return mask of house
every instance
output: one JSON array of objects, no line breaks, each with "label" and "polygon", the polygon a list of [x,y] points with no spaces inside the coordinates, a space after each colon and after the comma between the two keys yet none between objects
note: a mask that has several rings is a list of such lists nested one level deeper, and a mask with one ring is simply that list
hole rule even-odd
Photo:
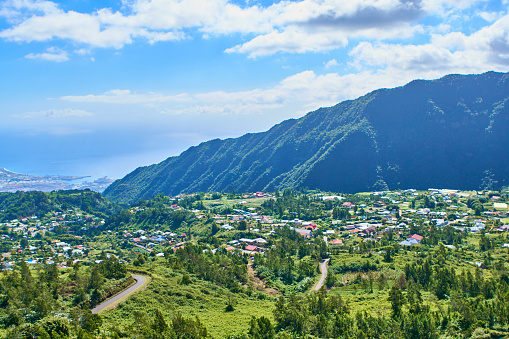
[{"label": "house", "polygon": [[179,243],[178,243],[174,245],[174,249],[176,249],[180,247],[183,247],[185,243],[186,242],[181,242]]},{"label": "house", "polygon": [[307,238],[309,238],[311,236],[312,232],[313,231],[309,230],[298,228],[293,229],[298,233]]},{"label": "house", "polygon": [[263,252],[263,248],[262,248],[255,246],[251,245],[247,245],[245,249],[247,251],[254,252],[258,253]]},{"label": "house", "polygon": [[343,243],[341,239],[333,239],[331,243],[333,245],[335,245],[340,246],[338,245],[343,245]]},{"label": "house", "polygon": [[407,238],[407,240],[405,240],[399,243],[399,245],[404,246],[411,246],[419,244],[420,242],[415,239],[411,238]]},{"label": "house", "polygon": [[257,244],[262,245],[267,243],[267,241],[265,239],[261,238],[258,238],[254,239]]},{"label": "house", "polygon": [[85,253],[80,249],[73,249],[72,251],[72,255],[75,256],[81,256]]},{"label": "house", "polygon": [[314,224],[310,224],[308,225],[302,226],[301,228],[305,230],[314,230],[318,227]]},{"label": "house", "polygon": [[352,208],[356,205],[350,202],[346,202],[342,204],[342,207],[351,208]]},{"label": "house", "polygon": [[436,222],[436,226],[439,227],[443,227],[447,225],[449,223],[444,219],[433,219],[431,220]]},{"label": "house", "polygon": [[423,236],[422,236],[416,234],[412,234],[414,235],[410,235],[408,238],[407,236],[407,240],[413,239],[419,242],[419,243],[423,240]]}]

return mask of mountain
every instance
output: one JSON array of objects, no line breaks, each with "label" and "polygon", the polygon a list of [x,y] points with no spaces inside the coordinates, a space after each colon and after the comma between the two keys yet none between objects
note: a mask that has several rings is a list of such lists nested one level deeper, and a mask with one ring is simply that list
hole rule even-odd
[{"label": "mountain", "polygon": [[449,75],[433,81],[415,80],[402,87],[377,90],[355,100],[345,101],[329,108],[321,108],[298,119],[287,120],[264,132],[223,140],[215,139],[190,148],[178,156],[169,158],[158,164],[139,168],[109,186],[104,193],[108,198],[122,202],[131,202],[163,193],[172,195],[184,192],[213,191],[234,191],[241,192],[304,187],[340,192],[355,192],[373,190],[404,188],[426,189],[432,187],[466,189],[495,188],[509,184],[509,73],[488,72],[480,75]]}]

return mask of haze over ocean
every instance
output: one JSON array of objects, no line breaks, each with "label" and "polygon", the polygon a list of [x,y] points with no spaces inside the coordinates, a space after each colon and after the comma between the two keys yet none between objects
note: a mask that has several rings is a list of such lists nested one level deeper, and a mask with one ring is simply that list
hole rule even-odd
[{"label": "haze over ocean", "polygon": [[16,173],[38,175],[57,175],[90,176],[94,179],[106,176],[113,178],[120,178],[138,167],[160,162],[170,156],[177,155],[191,145],[184,140],[177,138],[169,139],[167,144],[153,149],[145,149],[138,143],[136,138],[122,138],[118,136],[112,139],[99,135],[79,135],[72,138],[56,136],[49,138],[42,138],[35,136],[21,136],[4,132],[0,134],[0,144],[4,145],[0,150],[1,166]]}]

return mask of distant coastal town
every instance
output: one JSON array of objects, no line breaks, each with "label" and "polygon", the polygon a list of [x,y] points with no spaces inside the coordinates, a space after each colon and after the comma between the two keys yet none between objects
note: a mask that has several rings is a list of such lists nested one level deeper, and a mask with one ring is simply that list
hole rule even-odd
[{"label": "distant coastal town", "polygon": [[30,191],[39,191],[48,192],[56,190],[89,189],[96,192],[103,192],[114,180],[107,177],[100,178],[93,181],[87,181],[83,180],[90,177],[86,176],[71,176],[49,175],[41,176],[37,175],[21,174],[10,171],[4,168],[0,168],[0,191],[3,192]]}]

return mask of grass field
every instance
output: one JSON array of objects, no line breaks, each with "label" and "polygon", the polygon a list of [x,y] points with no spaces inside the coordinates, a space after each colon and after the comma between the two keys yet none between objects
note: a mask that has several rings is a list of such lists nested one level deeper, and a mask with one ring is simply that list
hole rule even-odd
[{"label": "grass field", "polygon": [[[214,338],[222,338],[229,334],[244,333],[248,331],[251,316],[264,316],[272,319],[272,311],[274,307],[274,300],[269,296],[255,292],[250,296],[242,293],[234,294],[222,287],[208,282],[196,279],[191,275],[193,283],[188,285],[181,285],[182,274],[174,271],[164,265],[162,258],[150,264],[149,270],[152,275],[152,281],[145,289],[132,295],[125,301],[112,310],[100,313],[107,328],[108,327],[117,327],[127,332],[129,327],[135,320],[135,312],[146,315],[150,320],[156,309],[160,310],[169,323],[173,312],[179,311],[186,317],[198,317]],[[224,311],[229,299],[233,301],[235,310],[231,312]]]}]

